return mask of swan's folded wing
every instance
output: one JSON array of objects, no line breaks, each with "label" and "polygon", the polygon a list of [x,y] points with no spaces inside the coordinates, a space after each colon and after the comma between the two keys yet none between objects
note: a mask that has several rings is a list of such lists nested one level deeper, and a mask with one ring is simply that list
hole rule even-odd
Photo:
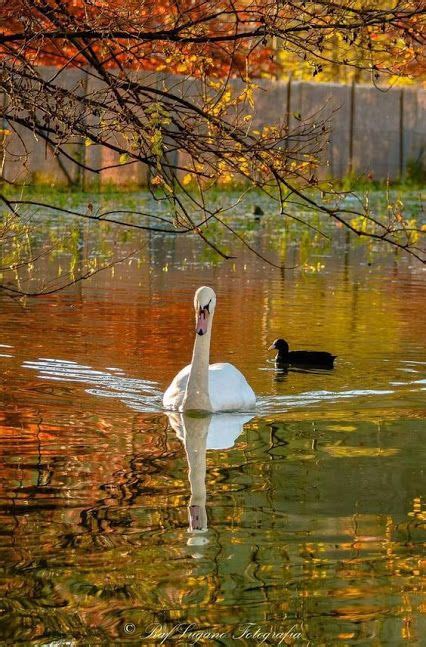
[{"label": "swan's folded wing", "polygon": [[218,363],[209,366],[209,393],[213,411],[250,411],[254,409],[256,402],[256,396],[242,373],[230,363]]},{"label": "swan's folded wing", "polygon": [[166,410],[177,411],[181,408],[183,401],[190,371],[191,365],[187,365],[177,374],[163,395],[163,405]]}]

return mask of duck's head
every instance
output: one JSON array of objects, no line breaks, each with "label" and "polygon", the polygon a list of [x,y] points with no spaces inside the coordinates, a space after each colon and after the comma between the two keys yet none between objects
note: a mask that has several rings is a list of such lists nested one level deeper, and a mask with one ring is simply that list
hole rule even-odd
[{"label": "duck's head", "polygon": [[289,352],[289,346],[285,339],[277,338],[271,345],[268,349],[269,350],[275,349],[279,351],[279,353],[286,354]]},{"label": "duck's head", "polygon": [[196,333],[201,336],[208,332],[210,323],[213,315],[216,303],[216,295],[212,288],[206,286],[202,286],[195,292],[194,299],[194,305],[196,321]]}]

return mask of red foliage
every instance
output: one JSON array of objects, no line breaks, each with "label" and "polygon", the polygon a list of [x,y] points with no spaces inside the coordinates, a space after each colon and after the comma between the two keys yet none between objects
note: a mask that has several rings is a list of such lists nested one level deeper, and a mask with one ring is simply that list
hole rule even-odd
[{"label": "red foliage", "polygon": [[[216,2],[195,2],[191,0],[129,0],[118,2],[114,0],[68,0],[58,3],[53,0],[32,1],[20,0],[1,0],[0,30],[4,33],[31,33],[31,46],[25,45],[25,57],[40,65],[63,65],[68,61],[72,66],[87,65],[87,59],[78,53],[78,48],[88,46],[107,68],[129,68],[215,76],[255,76],[273,72],[276,66],[272,49],[265,40],[261,43],[257,39],[233,38],[237,29],[252,30],[259,26],[260,4],[241,1],[220,0]],[[192,41],[199,35],[204,39],[209,36],[230,36],[229,41],[213,42],[185,42],[185,37]],[[84,32],[99,32],[99,39],[86,44]],[[64,39],[48,37],[54,32],[64,33]],[[169,34],[178,29],[178,38],[174,41]],[[7,55],[4,44],[0,51]],[[122,38],[116,36],[117,32],[123,32]],[[16,54],[16,44],[12,53]],[[166,37],[162,41],[162,32]]]}]

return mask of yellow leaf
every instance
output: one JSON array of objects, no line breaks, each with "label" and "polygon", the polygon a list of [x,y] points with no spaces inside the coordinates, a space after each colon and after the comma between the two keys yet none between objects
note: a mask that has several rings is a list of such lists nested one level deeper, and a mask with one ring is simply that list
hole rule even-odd
[{"label": "yellow leaf", "polygon": [[192,179],[192,175],[191,173],[187,173],[183,178],[182,180],[182,184],[185,186],[186,186],[191,183]]}]

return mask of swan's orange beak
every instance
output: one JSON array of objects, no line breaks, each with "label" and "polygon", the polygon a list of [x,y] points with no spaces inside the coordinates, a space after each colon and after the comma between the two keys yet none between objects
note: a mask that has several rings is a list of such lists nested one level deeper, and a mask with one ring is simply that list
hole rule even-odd
[{"label": "swan's orange beak", "polygon": [[201,336],[206,334],[208,326],[208,321],[209,313],[208,308],[202,308],[200,307],[197,319],[196,328],[196,333]]}]

